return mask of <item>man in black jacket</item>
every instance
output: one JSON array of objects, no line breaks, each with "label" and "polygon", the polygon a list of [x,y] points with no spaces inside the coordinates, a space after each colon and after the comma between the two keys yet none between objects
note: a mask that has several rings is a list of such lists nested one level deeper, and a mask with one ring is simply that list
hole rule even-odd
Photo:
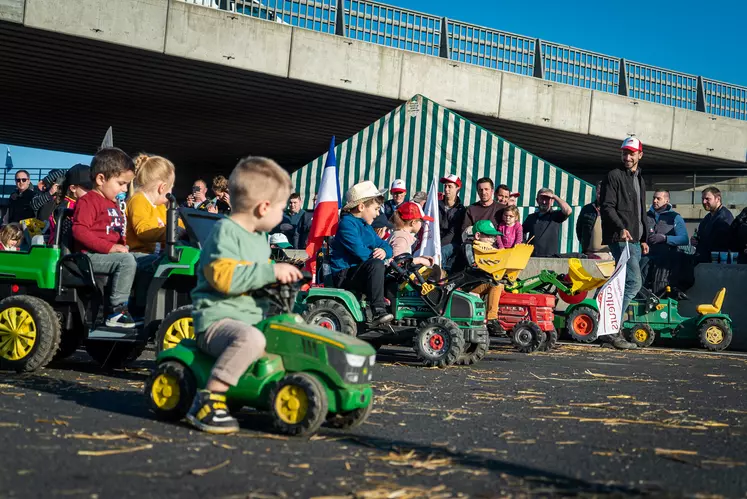
[{"label": "man in black jacket", "polygon": [[696,262],[701,263],[707,263],[712,261],[711,252],[724,252],[729,250],[730,244],[730,227],[734,219],[729,209],[722,205],[722,193],[717,187],[707,187],[702,192],[702,203],[704,208],[708,213],[699,224],[696,237],[691,238],[691,244],[696,247]]},{"label": "man in black jacket", "polygon": [[[630,257],[627,263],[626,279],[623,303],[623,314],[627,309],[631,300],[635,297],[642,285],[640,264],[641,256],[648,253],[646,224],[647,224],[645,195],[646,189],[639,162],[643,155],[641,141],[635,137],[627,137],[621,147],[622,166],[609,172],[603,186],[601,200],[602,235],[604,244],[608,245],[617,262],[628,245]],[[620,333],[610,338],[614,347],[621,349],[633,349],[635,345],[626,341]]]},{"label": "man in black jacket", "polygon": [[29,218],[35,218],[34,210],[31,206],[31,202],[35,196],[35,192],[31,186],[29,173],[25,170],[19,170],[15,176],[15,181],[17,188],[9,197],[9,207],[7,215],[8,218],[7,223],[16,223]]},{"label": "man in black jacket", "polygon": [[455,175],[450,174],[439,180],[444,186],[443,198],[439,200],[439,219],[442,254],[442,265],[444,269],[451,270],[455,255],[461,246],[461,229],[466,210],[459,197],[458,193],[462,185],[461,179]]}]

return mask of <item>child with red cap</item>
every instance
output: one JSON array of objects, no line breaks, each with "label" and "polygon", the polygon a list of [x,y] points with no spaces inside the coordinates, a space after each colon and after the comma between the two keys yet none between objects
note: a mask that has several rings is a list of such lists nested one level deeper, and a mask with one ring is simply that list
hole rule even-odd
[{"label": "child with red cap", "polygon": [[[416,238],[422,227],[423,221],[428,221],[433,222],[433,218],[425,215],[421,206],[417,203],[409,201],[401,204],[393,214],[391,221],[395,228],[395,230],[390,237],[388,242],[392,247],[394,257],[401,254],[412,253]],[[433,259],[430,257],[415,257],[412,263],[428,266],[433,266]]]}]

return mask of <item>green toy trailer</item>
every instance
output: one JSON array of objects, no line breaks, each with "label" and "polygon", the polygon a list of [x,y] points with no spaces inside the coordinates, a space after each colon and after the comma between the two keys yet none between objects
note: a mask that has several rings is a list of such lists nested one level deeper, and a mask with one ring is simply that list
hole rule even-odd
[{"label": "green toy trailer", "polygon": [[390,325],[372,326],[372,311],[363,298],[343,289],[316,287],[299,295],[299,309],[308,323],[366,340],[376,346],[387,344],[411,344],[418,358],[427,367],[442,367],[455,364],[474,364],[484,357],[489,347],[489,338],[485,322],[485,305],[479,297],[459,290],[452,284],[441,285],[426,280],[412,263],[412,255],[398,255],[390,266],[390,275],[400,284],[390,306],[395,319]]},{"label": "green toy trailer", "polygon": [[[728,348],[732,339],[731,318],[721,311],[726,292],[725,287],[718,291],[711,304],[702,304],[697,307],[698,316],[689,318],[679,315],[679,301],[671,296],[673,294],[671,288],[667,288],[666,297],[660,298],[644,288],[641,292],[644,300],[634,300],[629,307],[627,317],[624,323],[624,329],[627,339],[642,348],[650,346],[658,339],[698,340],[703,347],[711,351],[720,351]],[[680,291],[677,296],[687,298]]]},{"label": "green toy trailer", "polygon": [[597,340],[597,331],[599,320],[598,306],[595,299],[587,298],[588,292],[603,285],[606,279],[594,278],[584,269],[580,260],[574,258],[569,260],[569,274],[562,275],[550,270],[543,270],[537,275],[522,280],[518,280],[513,284],[506,287],[506,291],[521,293],[539,293],[556,295],[567,304],[567,308],[562,312],[556,312],[554,320],[556,329],[560,331],[565,329],[574,340],[585,343],[589,343]]},{"label": "green toy trailer", "polygon": [[[282,433],[298,436],[310,436],[325,423],[330,427],[348,429],[362,424],[373,410],[373,395],[371,383],[376,352],[369,344],[351,336],[324,328],[307,324],[299,315],[289,313],[294,304],[296,288],[289,285],[274,285],[265,289],[268,296],[278,307],[281,313],[258,324],[266,339],[266,354],[250,366],[237,385],[227,392],[228,405],[234,409],[247,406],[270,412],[275,428]],[[176,421],[183,419],[188,411],[198,388],[205,387],[215,360],[199,350],[194,340],[186,339],[173,348],[161,352],[156,359],[157,366],[146,384],[145,393],[150,407],[158,419]]]},{"label": "green toy trailer", "polygon": [[[220,216],[177,207],[175,198],[171,194],[167,217],[167,251],[158,265],[149,286],[143,325],[132,329],[114,328],[104,326],[102,306],[106,299],[109,276],[94,275],[88,255],[72,252],[71,230],[63,230],[63,224],[69,224],[70,209],[58,216],[55,240],[44,246],[33,246],[27,251],[16,252],[0,251],[0,340],[0,368],[18,371],[33,371],[43,367],[53,360],[67,357],[83,345],[94,360],[107,367],[119,367],[138,357],[168,311],[189,302],[189,292],[195,285],[195,268],[198,262],[200,243]],[[177,213],[184,221],[189,241],[176,241]]]}]

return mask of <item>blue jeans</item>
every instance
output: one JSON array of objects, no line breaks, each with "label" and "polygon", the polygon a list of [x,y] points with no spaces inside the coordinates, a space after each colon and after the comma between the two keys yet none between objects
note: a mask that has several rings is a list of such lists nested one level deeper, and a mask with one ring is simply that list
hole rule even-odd
[{"label": "blue jeans", "polygon": [[[642,280],[640,263],[642,252],[641,244],[639,242],[633,243],[628,242],[630,257],[627,263],[625,287],[623,305],[623,315],[627,310],[628,306],[638,293],[642,286]],[[619,242],[608,245],[616,262],[619,260],[625,248],[626,242]]]},{"label": "blue jeans", "polygon": [[442,246],[441,251],[442,255],[441,264],[442,268],[447,271],[450,271],[454,261],[455,256],[454,245],[452,244],[449,244]]}]

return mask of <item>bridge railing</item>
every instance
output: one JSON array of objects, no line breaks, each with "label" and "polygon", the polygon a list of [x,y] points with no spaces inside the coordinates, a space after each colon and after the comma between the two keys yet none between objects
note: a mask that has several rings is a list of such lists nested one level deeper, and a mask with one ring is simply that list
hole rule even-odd
[{"label": "bridge railing", "polygon": [[628,96],[634,98],[681,108],[696,110],[698,95],[697,76],[676,72],[653,66],[626,61],[624,63]]},{"label": "bridge railing", "polygon": [[226,10],[268,20],[410,51],[590,89],[628,96],[637,99],[747,121],[747,87],[740,86],[623,59],[551,42],[466,23],[369,0],[181,0],[187,2]]},{"label": "bridge railing", "polygon": [[609,56],[543,40],[541,44],[543,79],[606,92],[619,93],[620,60]]},{"label": "bridge railing", "polygon": [[367,0],[341,0],[339,9],[343,14],[342,24],[344,31],[344,36],[355,39],[435,56],[441,55],[442,18],[406,9]]},{"label": "bridge railing", "polygon": [[448,55],[450,59],[499,70],[531,76],[534,74],[535,40],[524,36],[451,20],[446,21],[448,40]]},{"label": "bridge railing", "polygon": [[708,79],[702,78],[702,83],[705,100],[705,112],[712,114],[743,120],[747,120],[747,87],[743,87]]}]

